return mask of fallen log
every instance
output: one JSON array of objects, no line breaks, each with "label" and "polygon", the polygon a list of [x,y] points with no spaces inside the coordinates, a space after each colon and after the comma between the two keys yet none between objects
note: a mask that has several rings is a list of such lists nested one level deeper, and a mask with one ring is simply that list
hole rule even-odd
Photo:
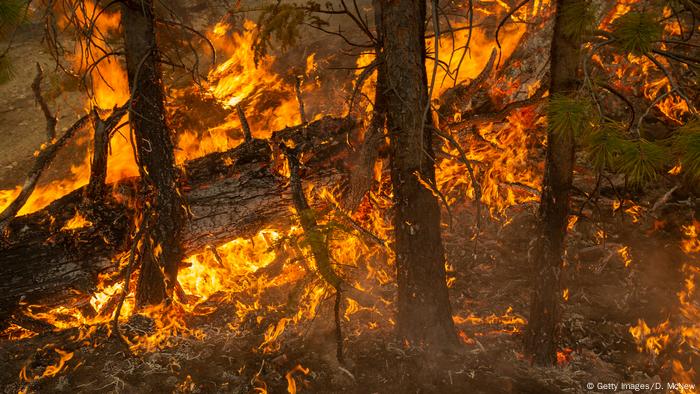
[{"label": "fallen log", "polygon": [[[317,185],[337,185],[345,182],[348,172],[343,163],[347,161],[346,135],[356,133],[355,121],[349,118],[334,118],[328,117],[304,126],[288,128],[274,133],[271,140],[252,140],[226,152],[216,153],[185,163],[184,168],[185,175],[182,188],[192,214],[184,231],[183,247],[187,255],[202,251],[209,245],[219,245],[235,238],[249,236],[268,226],[283,226],[290,223],[289,207],[291,202],[287,177],[277,173],[275,167],[278,162],[274,150],[280,141],[292,142],[303,152],[305,181]],[[78,293],[86,293],[94,288],[99,273],[117,268],[117,257],[129,250],[128,241],[134,214],[130,204],[138,194],[139,182],[134,178],[111,185],[115,193],[100,200],[85,200],[83,188],[76,190],[37,212],[12,219],[8,224],[0,249],[0,322],[7,319],[20,302],[37,303],[50,299],[54,303]],[[93,224],[71,230],[64,225],[78,213],[87,218]]]}]

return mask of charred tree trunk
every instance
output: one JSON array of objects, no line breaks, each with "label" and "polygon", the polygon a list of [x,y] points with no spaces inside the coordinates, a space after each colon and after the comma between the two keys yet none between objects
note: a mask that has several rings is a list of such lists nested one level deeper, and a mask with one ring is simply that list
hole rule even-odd
[{"label": "charred tree trunk", "polygon": [[386,93],[387,89],[386,82],[386,65],[383,58],[383,37],[381,21],[381,0],[373,0],[373,8],[375,15],[376,36],[377,42],[375,49],[376,58],[378,63],[377,69],[373,111],[371,120],[365,132],[364,139],[359,151],[356,164],[356,169],[351,176],[350,190],[346,206],[351,210],[355,210],[364,196],[371,188],[373,177],[373,168],[379,156],[380,151],[384,143],[386,119]]},{"label": "charred tree trunk", "polygon": [[93,114],[94,119],[93,126],[93,152],[90,170],[90,174],[89,183],[87,189],[87,197],[93,200],[101,198],[104,192],[107,173],[107,162],[109,146],[109,131],[104,125],[96,111]]},{"label": "charred tree trunk", "polygon": [[390,142],[389,153],[395,212],[394,220],[398,294],[398,327],[399,335],[412,342],[439,348],[456,344],[456,339],[446,283],[444,252],[440,229],[440,209],[437,199],[420,178],[434,185],[435,173],[432,152],[432,127],[423,116],[428,100],[427,77],[425,67],[425,44],[424,40],[426,13],[424,0],[382,0],[381,4],[382,26],[384,41],[384,56],[386,71],[387,126]]},{"label": "charred tree trunk", "polygon": [[97,200],[104,197],[107,174],[108,157],[110,138],[114,129],[122,119],[126,112],[126,105],[118,108],[114,108],[112,112],[106,119],[102,119],[98,113],[97,109],[93,109],[92,115],[93,121],[93,151],[90,172],[89,184],[86,189],[86,197],[91,200]]},{"label": "charred tree trunk", "polygon": [[[572,183],[575,154],[575,138],[557,137],[550,128],[547,135],[547,147],[545,169],[539,213],[539,233],[533,254],[534,264],[534,278],[529,320],[525,335],[525,351],[538,365],[552,365],[556,363],[556,327],[558,323],[561,293],[560,277],[562,269],[569,210],[569,196]],[[558,0],[551,50],[550,81],[550,97],[559,94],[573,94],[581,87],[578,74],[581,57],[580,50],[580,40],[566,35],[564,31],[563,11],[578,0]]]},{"label": "charred tree trunk", "polygon": [[132,99],[130,110],[130,124],[133,129],[141,177],[149,187],[150,202],[146,214],[152,216],[149,220],[152,225],[145,237],[146,244],[137,291],[137,301],[139,305],[158,304],[166,299],[176,284],[178,267],[183,255],[181,244],[181,229],[185,220],[185,213],[177,186],[177,174],[172,143],[164,106],[164,92],[154,25],[153,0],[123,1],[122,11],[127,69]]}]

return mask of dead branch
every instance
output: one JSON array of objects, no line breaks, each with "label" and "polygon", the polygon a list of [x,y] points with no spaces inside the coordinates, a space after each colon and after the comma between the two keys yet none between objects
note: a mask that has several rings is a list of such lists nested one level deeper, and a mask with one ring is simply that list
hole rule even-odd
[{"label": "dead branch", "polygon": [[240,121],[246,143],[248,143],[252,141],[252,137],[251,130],[244,111],[240,103],[236,105],[236,107],[237,113]]},{"label": "dead branch", "polygon": [[109,116],[103,120],[95,107],[92,111],[92,117],[94,134],[93,143],[93,154],[90,172],[89,183],[86,190],[86,197],[93,200],[101,198],[104,192],[107,173],[107,158],[111,137],[118,123],[126,113],[126,105],[114,108]]},{"label": "dead branch", "polygon": [[295,84],[295,90],[297,102],[298,102],[301,121],[302,125],[308,123],[305,112],[303,99],[302,94],[301,87],[303,80],[303,76],[297,74]]},{"label": "dead branch", "polygon": [[52,113],[41,92],[41,84],[43,77],[43,71],[38,61],[36,64],[37,74],[31,86],[36,101],[40,106],[46,120],[46,130],[47,140],[50,144],[56,136],[57,118]]},{"label": "dead branch", "polygon": [[294,150],[289,148],[282,142],[280,146],[287,158],[290,170],[290,184],[293,202],[303,230],[304,235],[311,249],[319,275],[336,290],[335,311],[337,359],[342,365],[343,361],[343,341],[339,315],[342,292],[341,284],[343,283],[342,279],[337,275],[331,265],[331,258],[324,235],[319,229],[315,217],[315,212],[310,207],[306,199],[303,189],[299,173],[300,163]]},{"label": "dead branch", "polygon": [[84,128],[88,123],[91,116],[88,114],[82,117],[75,123],[65,131],[61,137],[53,143],[41,149],[36,156],[36,160],[19,194],[13,201],[0,215],[0,229],[4,230],[11,219],[15,217],[28,200],[35,188],[41,175],[46,167],[52,162],[60,148],[64,146],[75,134],[78,131]]}]

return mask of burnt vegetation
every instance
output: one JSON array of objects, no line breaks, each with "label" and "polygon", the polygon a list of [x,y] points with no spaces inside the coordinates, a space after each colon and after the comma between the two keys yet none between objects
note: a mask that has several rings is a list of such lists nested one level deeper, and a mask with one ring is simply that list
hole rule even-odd
[{"label": "burnt vegetation", "polygon": [[220,392],[543,393],[603,391],[598,384],[628,382],[683,393],[693,393],[700,365],[700,212],[697,201],[700,182],[700,3],[696,0],[508,0],[498,1],[382,0],[292,1],[9,0],[0,2],[0,87],[9,109],[0,113],[6,159],[0,183],[0,377],[4,392]]}]

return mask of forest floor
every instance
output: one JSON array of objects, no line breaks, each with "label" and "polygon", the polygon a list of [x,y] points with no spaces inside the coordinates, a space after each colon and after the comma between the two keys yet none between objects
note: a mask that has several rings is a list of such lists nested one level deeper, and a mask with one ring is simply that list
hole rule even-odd
[{"label": "forest floor", "polygon": [[[302,392],[415,393],[532,393],[587,392],[586,383],[650,383],[672,381],[669,359],[676,356],[663,350],[656,358],[639,351],[629,331],[641,317],[652,327],[678,312],[677,293],[681,286],[679,236],[672,230],[653,230],[653,222],[631,223],[630,218],[618,217],[606,224],[607,244],[602,246],[595,240],[596,226],[579,222],[570,237],[569,262],[565,275],[569,290],[561,329],[563,356],[559,366],[548,368],[533,367],[521,354],[521,334],[530,294],[529,271],[525,263],[534,223],[532,207],[520,208],[509,224],[490,222],[484,225],[476,258],[472,258],[472,242],[464,238],[467,229],[458,225],[444,232],[449,261],[453,264],[457,281],[450,290],[454,315],[474,318],[458,320],[457,328],[467,340],[450,355],[427,355],[396,342],[389,329],[346,333],[344,369],[336,360],[331,299],[324,301],[316,318],[284,334],[279,350],[263,353],[260,348],[266,325],[252,323],[243,333],[230,331],[227,326],[235,312],[235,306],[223,303],[210,316],[193,316],[186,324],[205,333],[204,340],[186,336],[175,338],[169,347],[133,356],[126,354],[120,342],[108,338],[104,327],[85,341],[76,341],[77,329],[56,331],[21,340],[0,339],[0,380],[7,394],[28,386],[30,392],[228,392],[235,393],[252,392],[264,383],[270,393],[285,392],[288,384],[284,376],[298,364],[310,370],[309,374],[294,373],[298,387]],[[39,374],[47,365],[56,364],[56,353],[40,349],[65,344],[75,354],[56,377],[38,379],[29,384],[19,379],[22,367]],[[629,267],[617,252],[619,245],[629,245],[632,261]],[[470,223],[467,209],[455,223]],[[678,220],[691,213],[674,208]],[[132,327],[148,327],[148,322],[132,321]],[[351,319],[362,319],[361,313]]]}]

